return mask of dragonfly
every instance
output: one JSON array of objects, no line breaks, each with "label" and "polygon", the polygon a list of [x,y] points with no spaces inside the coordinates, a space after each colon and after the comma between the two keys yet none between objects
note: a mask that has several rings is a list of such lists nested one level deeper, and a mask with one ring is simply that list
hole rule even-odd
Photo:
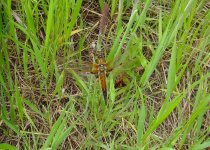
[{"label": "dragonfly", "polygon": [[[94,63],[86,62],[85,61],[77,63],[73,62],[67,62],[60,66],[62,70],[63,69],[64,69],[72,74],[72,71],[78,73],[89,73],[97,75],[99,82],[103,95],[105,102],[107,101],[107,83],[106,78],[108,73],[111,70],[105,58],[105,52],[102,48],[102,39],[105,34],[106,27],[108,18],[108,14],[109,10],[108,5],[109,4],[105,3],[104,8],[100,22],[99,29],[99,34],[97,42],[97,46],[95,43],[92,45],[94,50]],[[63,61],[61,59],[57,61]],[[67,67],[68,66],[70,67]]]},{"label": "dragonfly", "polygon": [[[125,65],[127,66],[127,64],[118,64],[115,61],[115,60],[107,62],[105,57],[103,53],[102,52],[98,52],[94,55],[96,56],[96,60],[95,63],[92,63],[88,61],[86,61],[75,63],[71,63],[70,67],[66,69],[74,70],[73,71],[79,74],[82,73],[84,76],[84,72],[86,76],[86,74],[91,74],[95,75],[98,79],[99,84],[102,92],[105,103],[107,103],[108,96],[107,87],[107,78],[109,74],[109,73],[113,72],[113,74],[120,74],[118,78],[117,77],[114,84],[115,88],[117,88],[121,86],[125,86],[127,83],[129,79],[128,75],[124,72],[127,70],[132,70],[131,67],[125,69]],[[111,65],[113,62],[113,66]]]},{"label": "dragonfly", "polygon": [[[95,74],[98,76],[99,83],[103,94],[103,97],[106,103],[107,100],[107,83],[106,78],[107,74],[111,69],[110,70],[107,61],[106,63],[104,51],[103,52],[101,47],[102,45],[102,38],[105,32],[107,21],[108,20],[107,18],[109,10],[108,5],[109,4],[105,3],[104,8],[101,19],[99,29],[99,34],[97,44],[97,50],[95,47],[96,55],[96,63],[89,64],[89,66],[92,68],[89,71],[90,73]],[[85,71],[84,69],[83,71]]]},{"label": "dragonfly", "polygon": [[[95,75],[98,79],[99,84],[103,95],[103,98],[106,104],[107,104],[108,97],[107,86],[107,78],[110,73],[111,73],[116,76],[114,83],[115,90],[117,88],[119,88],[125,86],[130,82],[130,77],[127,73],[135,68],[137,73],[140,70],[136,69],[138,65],[139,67],[140,65],[138,61],[139,60],[130,60],[121,63],[119,58],[115,58],[117,59],[113,60],[107,62],[105,57],[103,53],[101,52],[96,52],[95,57],[96,55],[96,60],[94,63],[87,61],[86,61],[75,63],[72,62],[71,65],[69,63],[69,68],[66,68],[72,70],[77,73],[80,74],[82,73],[84,76],[84,72],[86,76],[86,74],[91,74]],[[136,66],[132,65],[135,64]]]},{"label": "dragonfly", "polygon": [[107,102],[107,77],[109,73],[114,69],[112,67],[111,69],[110,63],[107,62],[103,53],[100,51],[101,52],[96,52],[95,57],[95,61],[94,63],[87,61],[77,62],[71,62],[67,64],[66,70],[72,74],[72,71],[77,74],[81,74],[82,73],[84,75],[91,74],[95,75],[98,79],[99,83],[103,96],[105,103]]},{"label": "dragonfly", "polygon": [[[103,96],[105,103],[107,103],[107,77],[110,72],[114,70],[116,70],[116,68],[114,69],[112,68],[116,67],[116,63],[115,65],[110,65],[113,64],[114,64],[115,60],[114,60],[107,62],[105,56],[105,52],[106,51],[102,50],[102,38],[105,32],[107,21],[107,17],[109,9],[108,8],[108,4],[105,4],[104,6],[104,10],[102,14],[102,17],[100,22],[99,33],[97,44],[96,46],[93,46],[94,50],[95,62],[93,63],[87,62],[83,62],[83,64],[80,64],[80,68],[77,63],[76,67],[77,65],[76,69],[74,66],[70,67],[72,70],[81,72],[90,73],[95,75],[98,77],[99,83]],[[123,85],[122,81],[123,81],[123,77],[121,81],[121,79],[119,80],[117,80],[116,86],[120,85],[121,84]],[[119,68],[123,68],[121,64],[117,64]],[[126,69],[132,69],[130,68],[134,66],[131,66]],[[128,79],[127,76],[126,79]],[[125,69],[124,70],[125,72]]]},{"label": "dragonfly", "polygon": [[92,69],[92,73],[97,73],[98,75],[99,81],[103,95],[105,102],[107,101],[107,89],[106,76],[108,71],[110,70],[105,59],[105,55],[103,53],[101,49],[102,37],[102,35],[104,35],[107,23],[108,18],[107,20],[109,10],[108,5],[109,4],[105,3],[104,8],[102,15],[101,22],[100,20],[99,34],[97,46],[97,57],[96,64],[93,65]]},{"label": "dragonfly", "polygon": [[105,59],[104,55],[100,52],[98,52],[97,55],[96,63],[94,63],[90,66],[92,66],[90,72],[90,73],[95,74],[98,76],[99,83],[103,94],[103,99],[104,97],[105,102],[107,102],[107,80],[106,82],[107,73],[111,71],[112,70],[109,66]]}]

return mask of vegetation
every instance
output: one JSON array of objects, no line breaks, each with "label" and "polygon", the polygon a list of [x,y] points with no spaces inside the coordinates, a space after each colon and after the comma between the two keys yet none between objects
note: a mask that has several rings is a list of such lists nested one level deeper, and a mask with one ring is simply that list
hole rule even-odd
[{"label": "vegetation", "polygon": [[91,149],[190,149],[195,150],[204,149],[210,146],[210,105],[210,25],[210,3],[205,0],[183,0],[170,1],[164,0],[160,1],[142,0],[112,0],[106,1],[109,6],[109,15],[105,35],[101,38],[103,51],[106,55],[106,61],[111,63],[112,71],[107,74],[107,83],[108,95],[107,104],[105,104],[98,80],[95,75],[85,73],[85,68],[80,69],[79,64],[86,64],[94,62],[92,45],[97,42],[99,34],[99,24],[105,1],[101,0],[95,2],[86,0],[1,0],[0,5],[0,124],[0,149]]}]

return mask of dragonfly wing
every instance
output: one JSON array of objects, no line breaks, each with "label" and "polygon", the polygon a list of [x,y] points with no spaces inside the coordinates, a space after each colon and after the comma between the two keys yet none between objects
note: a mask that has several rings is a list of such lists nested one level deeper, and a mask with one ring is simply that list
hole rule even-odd
[{"label": "dragonfly wing", "polygon": [[69,64],[69,68],[68,66],[67,70],[70,69],[71,69],[78,73],[92,73],[94,74],[98,72],[98,66],[99,65],[88,62],[82,62],[84,63],[79,63]]}]

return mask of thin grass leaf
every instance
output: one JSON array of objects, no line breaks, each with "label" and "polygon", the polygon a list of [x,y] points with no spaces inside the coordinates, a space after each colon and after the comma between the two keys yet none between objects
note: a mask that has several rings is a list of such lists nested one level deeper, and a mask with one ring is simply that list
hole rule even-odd
[{"label": "thin grass leaf", "polygon": [[117,23],[117,27],[116,30],[118,34],[118,30],[119,32],[122,27],[122,18],[123,4],[123,0],[119,0],[118,9]]},{"label": "thin grass leaf", "polygon": [[47,73],[46,66],[42,64],[46,64],[43,62],[43,58],[44,59],[40,49],[39,48],[36,42],[35,42],[33,37],[30,33],[27,28],[25,28],[14,22],[15,26],[23,32],[28,36],[32,44],[35,56],[36,59],[41,70],[43,76],[46,77],[47,77]]},{"label": "thin grass leaf", "polygon": [[53,92],[52,97],[56,96],[54,95],[58,93],[59,97],[60,96],[62,95],[62,88],[64,77],[64,71],[62,71],[61,75],[60,75],[56,84],[55,90]]},{"label": "thin grass leaf", "polygon": [[150,62],[149,61],[149,65],[148,63],[147,66],[140,80],[140,82],[143,86],[144,85],[154,70],[158,62],[158,61],[161,57],[164,51],[164,48],[166,41],[169,30],[169,26],[168,24],[166,31],[164,33],[160,43],[157,48],[157,49],[153,55]]},{"label": "thin grass leaf", "polygon": [[[180,28],[183,23],[183,20],[186,19],[187,15],[190,13],[190,9],[194,1],[192,0],[188,2],[184,10],[183,14],[180,15],[171,26],[171,22],[172,23],[174,18],[175,18],[174,14],[171,15],[173,16],[169,18],[171,18],[161,40],[160,44],[159,44],[157,49],[153,55],[151,60],[141,78],[140,82],[143,86],[147,82],[152,73],[155,69],[155,68],[163,54],[167,45],[168,45],[177,33],[179,28]],[[178,9],[179,4],[177,0],[174,11]],[[168,30],[171,29],[173,30]]]},{"label": "thin grass leaf", "polygon": [[204,81],[208,80],[210,77],[210,73],[208,73],[203,76],[198,80],[194,82],[188,90],[190,90],[188,92],[192,90],[197,86],[203,82]]},{"label": "thin grass leaf", "polygon": [[1,143],[0,145],[0,149],[3,150],[17,150],[19,149],[14,146],[6,143]]},{"label": "thin grass leaf", "polygon": [[133,6],[132,11],[133,12],[135,10],[137,10],[140,4],[140,0],[134,0],[132,3]]},{"label": "thin grass leaf", "polygon": [[2,116],[1,115],[1,119],[5,124],[7,126],[18,135],[20,135],[19,128],[18,127],[14,125],[14,123],[8,120]]},{"label": "thin grass leaf", "polygon": [[49,3],[49,9],[47,15],[47,19],[46,30],[45,45],[44,43],[45,47],[46,48],[47,48],[49,43],[51,30],[52,30],[53,24],[54,18],[53,20],[54,14],[55,6],[57,2],[57,0],[50,0]]},{"label": "thin grass leaf", "polygon": [[15,120],[15,119],[17,116],[15,111],[16,109],[15,99],[14,92],[10,98],[10,111],[9,109],[10,116],[10,120],[13,124]]},{"label": "thin grass leaf", "polygon": [[1,87],[4,88],[5,91],[8,91],[6,84],[6,82],[5,82],[1,72],[0,73],[0,79]]},{"label": "thin grass leaf", "polygon": [[147,0],[145,3],[145,6],[140,16],[137,16],[137,18],[138,18],[136,23],[135,24],[133,29],[133,33],[135,33],[139,27],[143,25],[145,23],[146,15],[147,12],[151,4],[151,0]]},{"label": "thin grass leaf", "polygon": [[26,111],[24,108],[24,113],[26,117],[32,126],[37,132],[38,130],[33,120],[30,116]]},{"label": "thin grass leaf", "polygon": [[[75,6],[73,8],[73,13],[72,14],[70,23],[68,24],[68,28],[67,33],[71,33],[74,26],[77,20],[81,6],[83,0],[77,0]],[[69,36],[70,35],[65,35],[65,41],[67,41],[67,40]]]},{"label": "thin grass leaf", "polygon": [[81,89],[84,89],[82,90],[86,93],[84,94],[87,94],[89,90],[88,89],[87,85],[85,83],[80,77],[81,76],[79,76],[71,69],[66,70],[71,74],[72,74],[72,75]]},{"label": "thin grass leaf", "polygon": [[54,138],[51,145],[52,149],[57,149],[57,146],[60,144],[56,142],[59,138],[60,140],[60,137],[63,133],[65,131],[65,127],[67,122],[67,116],[64,116],[64,117],[61,124],[60,125],[55,134],[55,135],[53,136],[57,138]]},{"label": "thin grass leaf", "polygon": [[176,150],[174,148],[168,147],[163,147],[165,148],[161,148],[158,150]]},{"label": "thin grass leaf", "polygon": [[[26,16],[27,26],[28,26],[34,35],[36,32],[36,30],[34,22],[33,14],[31,13],[33,13],[32,10],[31,5],[31,1],[26,1],[23,7],[23,9],[25,12]],[[34,40],[36,41],[35,38]]]},{"label": "thin grass leaf", "polygon": [[[114,43],[107,57],[107,62],[112,62],[113,59],[114,61],[114,57],[116,52],[119,45],[121,35],[123,32],[123,28],[119,29],[119,31],[117,33],[117,35],[114,41]],[[109,65],[112,66],[112,64]]]},{"label": "thin grass leaf", "polygon": [[[192,73],[192,77],[193,77],[200,67],[201,60],[204,53],[206,47],[209,42],[209,37],[210,39],[209,33],[208,35],[206,35],[206,38],[204,34],[204,38],[202,39],[205,39],[201,41],[198,47],[198,49],[200,49],[199,55],[197,59],[196,58],[196,62]],[[206,30],[206,34],[207,33],[208,30]],[[210,26],[209,29],[210,31]]]},{"label": "thin grass leaf", "polygon": [[210,101],[210,94],[206,95],[205,95],[202,100],[202,103],[195,109],[194,110],[192,113],[192,114],[186,124],[184,128],[185,130],[183,135],[179,144],[179,148],[183,148],[182,147],[185,142],[187,135],[190,131],[195,120],[204,109],[205,111],[209,110],[209,108],[208,104]]},{"label": "thin grass leaf", "polygon": [[188,149],[191,150],[201,150],[208,149],[210,146],[210,140],[208,140],[200,144],[196,144],[194,145],[190,148]]},{"label": "thin grass leaf", "polygon": [[56,148],[56,150],[58,146],[64,141],[65,141],[65,139],[69,136],[72,131],[72,130],[76,125],[77,121],[73,121],[75,122],[71,123],[71,125],[64,131],[63,132],[59,137],[60,138],[56,139],[56,141],[52,144],[52,148]]},{"label": "thin grass leaf", "polygon": [[[157,116],[150,125],[149,127],[143,136],[143,141],[145,141],[152,132],[167,118],[170,114],[178,105],[181,101],[183,99],[184,95],[180,94],[181,95],[176,96],[172,101],[167,104],[167,106],[162,106],[162,107]],[[165,109],[166,108],[168,109]],[[164,111],[161,111],[162,110]]]},{"label": "thin grass leaf", "polygon": [[111,17],[113,17],[117,4],[117,0],[112,0],[111,3]]},{"label": "thin grass leaf", "polygon": [[146,111],[145,106],[143,103],[142,105],[139,112],[138,129],[137,127],[137,145],[140,147],[144,146],[142,144],[142,142],[143,134],[145,121],[146,117]]},{"label": "thin grass leaf", "polygon": [[109,87],[110,99],[112,103],[116,100],[115,99],[116,95],[114,85],[115,87],[114,82],[114,80],[112,72],[109,76],[109,84],[110,86]]},{"label": "thin grass leaf", "polygon": [[108,60],[110,60],[113,54],[113,58],[114,60],[116,56],[118,56],[123,45],[124,44],[127,37],[130,31],[134,21],[135,21],[137,12],[137,10],[135,10],[131,15],[131,16],[128,23],[126,30],[122,38],[121,42],[119,46],[115,51],[113,48],[114,52],[110,52],[110,55],[108,55]]},{"label": "thin grass leaf", "polygon": [[[201,102],[202,104],[202,95],[203,97],[205,87],[204,86],[202,82],[199,86],[198,90],[196,94],[196,97],[194,105],[195,106],[194,109],[195,111],[196,107],[198,107]],[[197,140],[199,140],[199,135],[202,128],[202,123],[204,119],[205,110],[202,110],[204,111],[200,113],[197,119],[197,122],[195,132],[197,135]]]},{"label": "thin grass leaf", "polygon": [[176,72],[176,57],[177,59],[176,54],[176,50],[177,52],[176,47],[176,38],[175,38],[172,50],[171,58],[169,68],[168,75],[167,84],[167,88],[166,99],[167,99],[169,98],[171,94],[174,89],[175,82]]},{"label": "thin grass leaf", "polygon": [[[3,28],[4,30],[3,25],[3,17],[0,17],[0,29],[2,29],[2,32],[0,32],[0,46],[1,44],[2,46],[3,36]],[[0,5],[0,10],[3,10],[2,5]],[[1,46],[0,47],[1,50]],[[1,59],[0,58],[0,60],[1,60]]]},{"label": "thin grass leaf", "polygon": [[162,32],[163,28],[163,24],[162,26],[163,23],[162,16],[162,9],[160,9],[159,19],[158,28],[158,36],[159,44],[162,38],[162,34],[163,30]]},{"label": "thin grass leaf", "polygon": [[50,145],[53,141],[54,137],[57,132],[57,130],[60,126],[62,123],[63,118],[64,120],[65,114],[65,109],[64,109],[57,120],[53,125],[49,135],[48,136],[43,145],[41,149],[42,150],[44,150],[50,146]]},{"label": "thin grass leaf", "polygon": [[100,9],[103,10],[104,8],[104,0],[99,0]]},{"label": "thin grass leaf", "polygon": [[6,117],[7,113],[6,103],[5,96],[7,94],[5,94],[3,89],[0,85],[0,89],[1,93],[0,92],[1,96],[0,94],[1,98],[1,105],[2,103],[1,112],[3,114],[0,114],[4,117]]},{"label": "thin grass leaf", "polygon": [[[23,113],[24,109],[23,111],[22,99],[20,95],[18,86],[17,79],[16,75],[15,74],[15,95],[16,103],[18,110],[19,117],[21,120],[22,122],[23,120]],[[15,73],[16,71],[16,66],[15,68]]]},{"label": "thin grass leaf", "polygon": [[43,114],[35,105],[36,104],[31,103],[28,99],[23,99],[23,102],[34,112],[38,114],[42,117],[46,119]]},{"label": "thin grass leaf", "polygon": [[23,53],[23,65],[25,77],[26,80],[28,77],[28,52],[24,50]]}]

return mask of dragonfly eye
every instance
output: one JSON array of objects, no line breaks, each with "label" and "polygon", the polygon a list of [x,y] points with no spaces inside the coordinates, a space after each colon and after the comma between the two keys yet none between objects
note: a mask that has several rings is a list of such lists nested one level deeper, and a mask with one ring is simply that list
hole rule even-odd
[{"label": "dragonfly eye", "polygon": [[100,51],[101,52],[97,52],[97,54],[96,54],[98,59],[104,58],[104,54]]}]

